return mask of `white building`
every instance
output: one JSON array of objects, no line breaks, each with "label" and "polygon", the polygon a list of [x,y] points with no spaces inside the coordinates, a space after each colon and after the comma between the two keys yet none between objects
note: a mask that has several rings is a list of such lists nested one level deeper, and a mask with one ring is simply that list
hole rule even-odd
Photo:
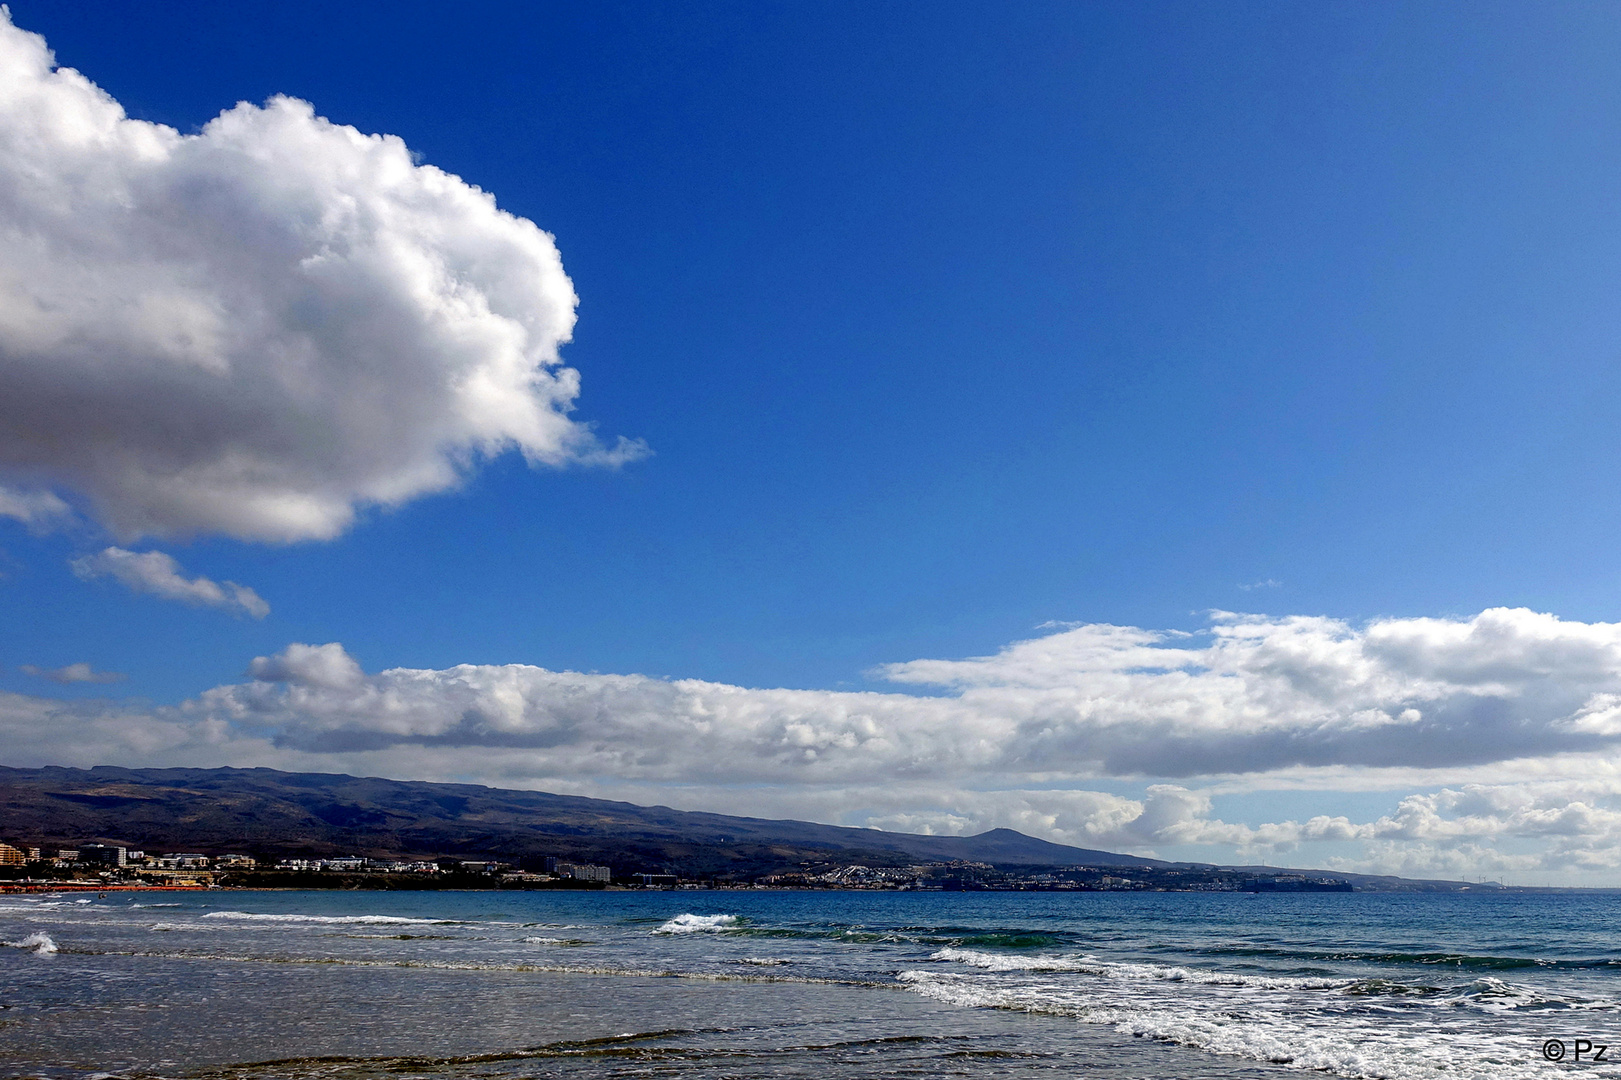
[{"label": "white building", "polygon": [[576,864],[559,862],[556,866],[556,871],[559,875],[577,880],[611,883],[612,879],[612,873],[610,867],[585,864]]},{"label": "white building", "polygon": [[210,863],[209,857],[200,853],[171,853],[156,857],[155,866],[161,869],[190,869],[194,870],[207,869]]}]

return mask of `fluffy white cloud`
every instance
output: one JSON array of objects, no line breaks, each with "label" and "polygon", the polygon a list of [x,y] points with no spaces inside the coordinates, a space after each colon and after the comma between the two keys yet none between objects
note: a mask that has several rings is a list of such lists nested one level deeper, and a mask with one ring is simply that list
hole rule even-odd
[{"label": "fluffy white cloud", "polygon": [[[645,452],[638,442],[606,447],[568,415],[580,387],[576,371],[560,365],[557,347],[571,337],[576,299],[551,237],[529,221],[498,209],[491,195],[431,166],[416,164],[404,142],[330,123],[303,102],[279,96],[261,107],[241,102],[191,135],[126,117],[120,105],[76,71],[57,67],[42,38],[15,28],[0,8],[0,375],[0,468],[82,493],[103,522],[124,538],[213,532],[253,540],[290,541],[337,536],[364,505],[392,506],[454,485],[478,458],[516,448],[535,463],[621,462]],[[55,505],[0,496],[0,514],[28,519]]]},{"label": "fluffy white cloud", "polygon": [[19,665],[19,670],[25,674],[49,680],[63,685],[83,683],[100,684],[110,683],[124,680],[127,676],[114,672],[97,672],[88,662],[76,662],[57,669],[43,669],[35,665],[27,664]]},{"label": "fluffy white cloud", "polygon": [[254,679],[266,682],[279,682],[331,691],[357,690],[365,684],[365,676],[360,666],[338,642],[315,646],[295,643],[273,657],[256,657],[249,666],[249,673]]},{"label": "fluffy white cloud", "polygon": [[230,581],[217,582],[202,576],[186,577],[176,560],[161,551],[138,553],[116,547],[108,547],[99,553],[70,560],[70,568],[83,580],[110,577],[134,591],[194,605],[222,608],[260,619],[269,613],[270,607],[253,589]]},{"label": "fluffy white cloud", "polygon": [[1621,786],[1580,780],[1555,783],[1471,784],[1403,797],[1394,812],[1363,823],[1330,816],[1252,826],[1207,819],[1208,803],[1187,792],[1189,810],[1158,838],[1161,842],[1229,845],[1240,852],[1287,853],[1314,842],[1363,842],[1364,854],[1359,858],[1335,858],[1331,863],[1348,868],[1427,874],[1478,874],[1487,872],[1564,871],[1612,876],[1621,864]]},{"label": "fluffy white cloud", "polygon": [[1471,619],[1387,619],[1359,629],[1339,620],[1304,616],[1277,618],[1216,613],[1208,636],[1089,625],[1013,645],[988,658],[913,661],[882,669],[894,681],[951,687],[957,704],[978,713],[1015,719],[1019,760],[1108,773],[1172,777],[1333,766],[1450,768],[1552,753],[1601,750],[1621,736],[1614,712],[1621,683],[1621,624],[1575,623],[1521,609],[1491,609]]}]

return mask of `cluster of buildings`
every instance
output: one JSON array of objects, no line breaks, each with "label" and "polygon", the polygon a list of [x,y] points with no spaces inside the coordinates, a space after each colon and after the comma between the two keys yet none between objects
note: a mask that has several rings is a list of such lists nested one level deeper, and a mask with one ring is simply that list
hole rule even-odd
[{"label": "cluster of buildings", "polygon": [[1084,866],[1011,870],[977,862],[956,861],[893,867],[873,867],[862,865],[835,865],[807,866],[802,871],[770,874],[759,879],[755,887],[892,890],[991,891],[1163,891],[1190,892],[1299,891],[1354,891],[1350,883],[1340,879],[1293,876],[1258,877],[1250,872],[1217,867],[1151,866],[1124,868]]},{"label": "cluster of buildings", "polygon": [[833,865],[825,867],[811,866],[800,871],[771,874],[760,878],[758,884],[765,886],[881,890],[936,890],[960,888],[970,884],[976,888],[988,881],[1001,881],[1007,876],[998,874],[993,866],[987,863],[958,861],[902,866]]},{"label": "cluster of buildings", "polygon": [[146,882],[156,884],[210,884],[216,871],[253,868],[258,864],[252,857],[240,854],[209,855],[183,852],[154,854],[123,846],[86,842],[75,847],[48,849],[36,846],[20,847],[0,842],[0,867],[16,867],[48,873],[93,873],[102,878]]},{"label": "cluster of buildings", "polygon": [[[272,862],[244,854],[165,853],[153,854],[125,846],[88,841],[73,847],[47,848],[0,843],[0,869],[11,868],[55,878],[93,876],[98,880],[110,883],[186,885],[212,885],[217,875],[235,871],[271,871],[313,873],[444,874],[489,876],[511,884],[571,881],[609,885],[616,879],[610,867],[551,857],[523,860],[521,866],[510,862],[445,858],[436,860],[378,859],[355,856],[328,858],[285,858]],[[678,879],[663,874],[634,874],[626,883],[647,887],[674,886]]]},{"label": "cluster of buildings", "polygon": [[434,861],[384,860],[355,857],[340,857],[325,859],[305,859],[295,858],[281,859],[273,864],[273,869],[287,871],[409,873],[433,874],[441,872],[441,866]]},{"label": "cluster of buildings", "polygon": [[[547,857],[542,860],[541,872],[561,878],[589,882],[611,883],[613,879],[612,871],[606,866],[570,862],[552,857]],[[655,875],[637,875],[641,876],[657,876]]]},{"label": "cluster of buildings", "polygon": [[[935,871],[946,864],[931,864],[902,867],[873,867],[857,864],[837,867],[821,872],[811,871],[769,875],[760,880],[762,884],[784,886],[818,886],[822,887],[880,889],[917,887],[933,879]],[[992,869],[989,864],[962,864],[973,869],[988,871]]]},{"label": "cluster of buildings", "polygon": [[493,876],[510,882],[570,880],[608,884],[614,882],[614,874],[608,866],[571,862],[558,857],[522,860],[518,863],[489,860],[471,860],[448,858],[433,860],[396,860],[353,857],[322,859],[282,859],[274,864],[273,869],[282,871],[417,874],[441,874],[450,873]]}]

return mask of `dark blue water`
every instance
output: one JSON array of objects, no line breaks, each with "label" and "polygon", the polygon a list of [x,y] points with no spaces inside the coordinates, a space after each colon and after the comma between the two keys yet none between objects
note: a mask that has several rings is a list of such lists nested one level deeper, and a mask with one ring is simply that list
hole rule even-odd
[{"label": "dark blue water", "polygon": [[[1309,1069],[1346,1077],[1524,1077],[1580,1069],[1583,1076],[1621,1075],[1580,1046],[1621,1039],[1621,897],[1613,894],[1435,894],[917,893],[728,891],[656,893],[224,893],[0,900],[0,1031],[10,1075],[453,1076],[864,1076],[897,1075],[1278,1076]],[[1557,1066],[1542,1053],[1551,1038],[1567,1047]]]}]

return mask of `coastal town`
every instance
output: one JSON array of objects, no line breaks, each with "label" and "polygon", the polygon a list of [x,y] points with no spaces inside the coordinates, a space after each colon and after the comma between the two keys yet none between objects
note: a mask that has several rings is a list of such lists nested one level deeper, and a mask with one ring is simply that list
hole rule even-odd
[{"label": "coastal town", "polygon": [[1191,866],[1113,867],[1078,866],[1011,870],[983,862],[954,861],[888,866],[807,862],[797,870],[752,876],[685,877],[659,869],[614,867],[551,856],[512,858],[472,858],[266,857],[240,853],[169,852],[160,854],[98,841],[57,848],[0,843],[0,891],[76,888],[115,889],[165,888],[442,889],[803,889],[979,891],[1351,892],[1356,887],[1346,879],[1295,873],[1258,873],[1228,868]]}]

